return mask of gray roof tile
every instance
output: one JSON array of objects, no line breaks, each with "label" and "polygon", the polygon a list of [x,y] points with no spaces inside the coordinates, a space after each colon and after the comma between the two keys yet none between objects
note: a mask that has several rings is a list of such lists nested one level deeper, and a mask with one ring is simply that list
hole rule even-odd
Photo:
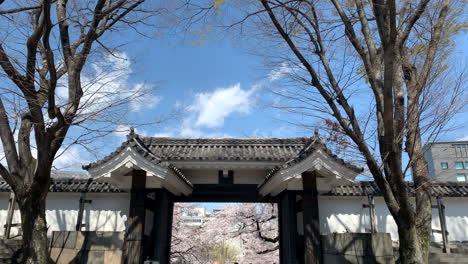
[{"label": "gray roof tile", "polygon": [[251,139],[227,138],[218,139],[206,138],[201,139],[181,138],[140,137],[143,143],[158,157],[163,160],[171,162],[176,161],[255,161],[278,162],[284,162],[290,159],[299,153],[311,140],[311,138],[283,138]]},{"label": "gray roof tile", "polygon": [[[354,182],[353,184],[339,185],[335,186],[328,192],[323,195],[336,196],[365,196],[369,194],[376,196],[382,196],[382,194],[376,183],[372,181],[364,181],[360,182]],[[468,197],[468,182],[432,182],[432,196],[451,197]],[[409,189],[410,195],[413,191],[414,185],[412,182],[408,182],[407,185]]]},{"label": "gray roof tile", "polygon": [[[92,179],[78,179],[70,178],[68,179],[52,179],[51,185],[49,189],[50,192],[78,192],[101,193],[120,193],[124,191],[106,182],[96,181]],[[0,192],[11,192],[11,187],[4,181],[0,181]]]}]

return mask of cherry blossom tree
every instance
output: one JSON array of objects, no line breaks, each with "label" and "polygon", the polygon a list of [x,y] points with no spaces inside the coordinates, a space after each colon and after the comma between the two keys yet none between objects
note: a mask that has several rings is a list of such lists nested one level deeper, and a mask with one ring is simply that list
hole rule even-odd
[{"label": "cherry blossom tree", "polygon": [[174,208],[174,215],[172,235],[171,255],[172,263],[209,263],[215,259],[217,250],[222,247],[225,248],[227,244],[234,252],[234,248],[238,248],[239,254],[236,261],[240,263],[277,263],[279,258],[279,241],[277,215],[277,207],[273,204],[242,203],[227,206],[213,214],[208,216],[203,224],[195,227],[184,224],[182,214],[183,210],[193,210],[196,206],[192,204],[176,204]]}]

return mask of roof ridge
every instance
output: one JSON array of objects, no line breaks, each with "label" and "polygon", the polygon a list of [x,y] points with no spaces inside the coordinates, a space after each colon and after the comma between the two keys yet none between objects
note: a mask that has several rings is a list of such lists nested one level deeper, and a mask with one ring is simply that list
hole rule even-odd
[{"label": "roof ridge", "polygon": [[314,139],[314,137],[302,137],[280,138],[191,138],[169,137],[151,137],[137,136],[143,141],[148,144],[155,144],[168,145],[172,144],[195,145],[227,145],[231,144],[270,145],[304,145]]}]

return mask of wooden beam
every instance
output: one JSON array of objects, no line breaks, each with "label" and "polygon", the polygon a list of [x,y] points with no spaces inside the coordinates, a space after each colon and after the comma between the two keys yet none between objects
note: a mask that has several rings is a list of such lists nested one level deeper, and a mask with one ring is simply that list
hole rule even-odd
[{"label": "wooden beam", "polygon": [[8,210],[7,215],[5,228],[4,235],[5,238],[8,239],[10,238],[12,224],[14,212],[15,209],[16,199],[14,192],[11,192],[10,195],[9,199]]},{"label": "wooden beam", "polygon": [[285,264],[294,264],[298,263],[297,252],[297,217],[295,209],[296,201],[296,194],[292,192],[286,191],[280,195],[280,200],[278,205],[279,213],[279,221],[280,243],[280,263]]},{"label": "wooden beam", "polygon": [[303,214],[304,236],[304,259],[306,264],[316,264],[321,263],[321,241],[320,234],[319,211],[317,183],[317,176],[316,172],[302,172],[303,193],[302,197],[303,203]]},{"label": "wooden beam", "polygon": [[129,214],[127,230],[125,238],[122,263],[129,264],[141,264],[144,260],[144,236],[145,214],[145,207],[146,193],[145,189],[146,185],[146,172],[141,170],[134,170],[132,173],[132,181]]},{"label": "wooden beam", "polygon": [[375,204],[373,195],[368,194],[368,204],[364,204],[363,207],[365,208],[369,208],[370,223],[371,229],[371,233],[375,233],[377,232],[376,223],[375,208]]},{"label": "wooden beam", "polygon": [[76,231],[81,231],[82,226],[86,226],[86,224],[83,224],[84,207],[86,203],[90,203],[93,201],[89,200],[86,200],[86,194],[85,192],[81,192],[79,202],[79,209],[78,213],[77,222],[75,228]]},{"label": "wooden beam", "polygon": [[173,207],[173,202],[172,195],[168,191],[163,189],[155,190],[155,200],[152,206],[153,207],[154,215],[153,226],[151,234],[152,244],[152,249],[149,255],[151,260],[156,261],[161,264],[168,264],[170,260],[171,234],[172,229]]}]

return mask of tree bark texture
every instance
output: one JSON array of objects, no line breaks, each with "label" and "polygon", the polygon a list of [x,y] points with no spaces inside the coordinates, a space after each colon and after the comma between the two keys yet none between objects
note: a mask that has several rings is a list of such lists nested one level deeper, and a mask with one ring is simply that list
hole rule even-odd
[{"label": "tree bark texture", "polygon": [[21,202],[19,206],[21,213],[22,241],[23,241],[22,258],[22,263],[28,264],[47,263],[49,258],[48,249],[47,228],[47,224],[45,214],[46,201],[45,200],[45,194],[37,197],[30,193],[25,196],[27,197],[22,197]]}]

